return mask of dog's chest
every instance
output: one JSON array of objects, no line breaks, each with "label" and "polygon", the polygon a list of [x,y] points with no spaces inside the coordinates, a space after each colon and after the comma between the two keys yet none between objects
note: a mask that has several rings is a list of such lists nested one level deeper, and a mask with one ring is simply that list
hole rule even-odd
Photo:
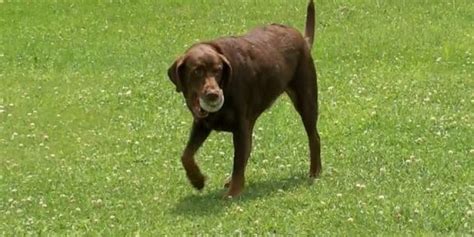
[{"label": "dog's chest", "polygon": [[205,126],[213,130],[220,131],[226,131],[230,132],[234,130],[236,122],[236,118],[235,114],[232,110],[227,108],[223,108],[222,110],[216,113],[212,113],[206,118],[202,120]]}]

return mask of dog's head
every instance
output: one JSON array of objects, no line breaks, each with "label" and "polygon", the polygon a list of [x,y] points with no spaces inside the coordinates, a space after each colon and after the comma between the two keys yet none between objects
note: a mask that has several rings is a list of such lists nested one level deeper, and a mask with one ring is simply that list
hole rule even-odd
[{"label": "dog's head", "polygon": [[182,56],[177,59],[168,70],[168,75],[171,81],[175,84],[177,92],[183,92],[188,107],[196,118],[203,118],[208,116],[209,112],[216,112],[221,108],[224,102],[224,95],[223,90],[230,79],[232,70],[231,66],[227,58],[216,50],[213,46],[205,44],[198,44],[193,46]]}]

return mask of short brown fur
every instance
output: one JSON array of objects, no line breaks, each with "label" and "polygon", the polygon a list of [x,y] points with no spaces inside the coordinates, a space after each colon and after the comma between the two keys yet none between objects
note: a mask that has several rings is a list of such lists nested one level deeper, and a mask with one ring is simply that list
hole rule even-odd
[{"label": "short brown fur", "polygon": [[[187,50],[185,54],[173,63],[168,72],[170,79],[176,86],[177,91],[183,92],[186,102],[194,117],[189,139],[182,156],[182,162],[188,178],[194,187],[200,190],[204,187],[205,178],[194,159],[195,154],[212,130],[233,132],[234,160],[232,174],[226,186],[228,190],[225,196],[235,197],[242,192],[245,181],[245,168],[251,152],[253,126],[258,118],[284,91],[288,94],[302,119],[309,140],[310,160],[309,177],[314,178],[321,173],[320,140],[316,125],[318,112],[317,93],[317,78],[315,66],[311,54],[311,47],[314,40],[314,4],[311,0],[308,5],[306,27],[304,36],[295,29],[284,25],[274,24],[255,29],[245,35],[237,37],[225,37],[210,41],[198,43]],[[224,106],[218,111],[213,113],[203,111],[199,104],[199,98],[211,101],[221,97],[225,98]]]}]

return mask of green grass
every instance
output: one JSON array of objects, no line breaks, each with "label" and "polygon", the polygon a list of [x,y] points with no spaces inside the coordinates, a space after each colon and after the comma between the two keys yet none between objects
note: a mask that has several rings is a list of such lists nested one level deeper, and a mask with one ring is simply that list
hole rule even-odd
[{"label": "green grass", "polygon": [[179,159],[187,137],[192,118],[166,75],[166,70],[175,58],[193,43],[223,35],[241,34],[258,25],[276,22],[303,28],[306,1],[269,0],[263,1],[164,0],[142,3],[72,4],[0,3],[0,235],[48,234],[135,235],[168,236],[205,234],[216,235],[357,235],[473,235],[474,203],[473,88],[474,4],[468,0],[419,0],[381,1],[377,0],[317,1],[317,37],[313,53],[319,71],[320,119],[319,125],[323,146],[323,176],[313,185],[307,185],[308,155],[307,140],[303,127],[288,98],[284,96],[255,124],[253,153],[247,170],[247,186],[242,197],[232,201],[222,201],[224,179],[231,169],[233,149],[230,133],[213,133],[196,157],[209,180],[203,192],[194,191],[187,181]]}]

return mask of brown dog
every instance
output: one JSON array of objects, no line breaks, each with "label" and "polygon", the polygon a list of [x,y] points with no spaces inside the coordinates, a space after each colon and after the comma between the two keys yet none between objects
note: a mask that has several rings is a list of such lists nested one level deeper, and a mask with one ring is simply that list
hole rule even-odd
[{"label": "brown dog", "polygon": [[320,140],[316,126],[318,113],[316,71],[311,54],[311,48],[314,36],[315,13],[313,0],[308,3],[305,32],[304,36],[295,29],[287,26],[275,24],[255,29],[244,36],[236,37],[226,37],[193,45],[186,53],[175,61],[168,71],[169,78],[176,86],[176,90],[183,93],[188,107],[193,114],[194,120],[188,142],[182,156],[182,162],[188,178],[194,187],[200,190],[204,187],[205,179],[194,159],[195,154],[212,130],[233,132],[234,158],[232,175],[226,185],[228,189],[226,196],[234,197],[240,194],[244,186],[244,172],[251,151],[252,133],[255,122],[262,112],[271,106],[274,101],[284,92],[288,94],[301,117],[309,139],[310,161],[309,177],[314,178],[321,173]]}]

